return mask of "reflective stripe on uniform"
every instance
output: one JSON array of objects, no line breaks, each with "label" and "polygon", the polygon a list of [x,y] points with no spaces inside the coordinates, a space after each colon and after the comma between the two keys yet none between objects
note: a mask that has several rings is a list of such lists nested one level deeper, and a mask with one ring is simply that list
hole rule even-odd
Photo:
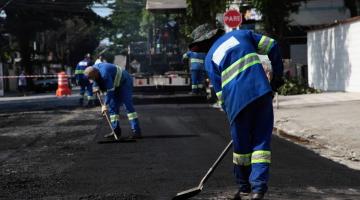
[{"label": "reflective stripe on uniform", "polygon": [[203,87],[203,84],[199,84],[196,86],[200,89],[204,88]]},{"label": "reflective stripe on uniform", "polygon": [[114,82],[114,88],[119,87],[120,85],[122,74],[122,70],[117,64],[116,67],[117,70]]},{"label": "reflective stripe on uniform", "polygon": [[204,60],[202,59],[192,58],[190,59],[191,63],[204,63]]},{"label": "reflective stripe on uniform", "polygon": [[87,96],[87,99],[90,100],[94,100],[96,98],[93,96]]},{"label": "reflective stripe on uniform", "polygon": [[232,48],[240,44],[240,42],[233,36],[232,36],[220,45],[215,51],[213,55],[212,60],[215,64],[219,66],[221,62],[225,56],[227,51]]},{"label": "reflective stripe on uniform", "polygon": [[254,151],[251,156],[251,162],[252,164],[257,163],[271,163],[271,153],[270,151],[262,150],[257,150],[259,151]]},{"label": "reflective stripe on uniform", "polygon": [[115,91],[115,90],[114,86],[113,88],[108,89],[106,92]]},{"label": "reflective stripe on uniform", "polygon": [[218,99],[221,104],[223,103],[222,91],[220,91],[216,93],[216,95]]},{"label": "reflective stripe on uniform", "polygon": [[84,74],[84,71],[86,70],[75,70],[75,74],[77,75],[80,74]]},{"label": "reflective stripe on uniform", "polygon": [[222,87],[223,87],[232,80],[239,74],[243,71],[252,66],[256,64],[260,64],[261,62],[256,53],[250,53],[241,58],[235,62],[229,67],[222,72],[221,75],[222,83]]},{"label": "reflective stripe on uniform", "polygon": [[258,53],[262,54],[266,54],[266,56],[269,52],[270,48],[274,41],[275,40],[266,36],[262,36],[262,37],[258,45]]},{"label": "reflective stripe on uniform", "polygon": [[251,153],[247,154],[239,154],[234,152],[233,155],[233,163],[237,165],[244,166],[249,166],[251,163]]},{"label": "reflective stripe on uniform", "polygon": [[110,120],[111,122],[115,122],[119,120],[119,115],[115,114],[116,115],[110,115]]},{"label": "reflective stripe on uniform", "polygon": [[197,89],[198,87],[198,85],[192,85],[192,89]]},{"label": "reflective stripe on uniform", "polygon": [[131,113],[128,113],[127,115],[129,120],[133,120],[137,118],[138,118],[137,113],[135,112]]},{"label": "reflective stripe on uniform", "polygon": [[80,61],[78,65],[81,66],[87,66],[88,64],[88,62],[82,61],[81,62]]}]

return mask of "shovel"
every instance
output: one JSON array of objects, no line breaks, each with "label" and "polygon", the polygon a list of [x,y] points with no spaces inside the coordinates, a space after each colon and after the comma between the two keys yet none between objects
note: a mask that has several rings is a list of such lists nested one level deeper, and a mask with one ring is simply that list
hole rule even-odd
[{"label": "shovel", "polygon": [[[108,115],[106,114],[108,113],[104,113],[104,115],[106,119],[106,120],[108,123],[111,129],[114,136],[115,140],[119,140],[116,134],[113,129]],[[101,105],[102,106],[104,105],[100,96],[99,92],[96,92],[97,98],[98,98]]]},{"label": "shovel", "polygon": [[233,141],[231,140],[222,152],[217,159],[210,168],[200,182],[198,186],[181,192],[177,193],[175,197],[172,198],[172,200],[184,200],[192,197],[195,196],[201,192],[205,183],[212,174],[218,165],[222,160],[225,156],[229,150],[233,143]]}]

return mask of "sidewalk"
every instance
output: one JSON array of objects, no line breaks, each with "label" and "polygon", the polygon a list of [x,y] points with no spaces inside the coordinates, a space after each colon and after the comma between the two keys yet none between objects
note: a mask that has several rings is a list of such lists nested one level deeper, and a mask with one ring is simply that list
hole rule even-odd
[{"label": "sidewalk", "polygon": [[360,170],[360,93],[323,93],[319,94],[313,94],[289,96],[279,96],[279,109],[274,104],[275,124],[275,132],[279,135],[309,148],[323,156],[335,161],[343,164],[351,168]]}]

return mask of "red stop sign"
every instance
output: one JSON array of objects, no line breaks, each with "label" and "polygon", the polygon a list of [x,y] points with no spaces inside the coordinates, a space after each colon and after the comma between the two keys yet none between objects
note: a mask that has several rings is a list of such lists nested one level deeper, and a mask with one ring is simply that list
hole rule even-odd
[{"label": "red stop sign", "polygon": [[224,14],[224,22],[227,26],[231,28],[235,28],[239,26],[242,22],[242,16],[240,12],[234,9],[233,9],[226,11]]}]

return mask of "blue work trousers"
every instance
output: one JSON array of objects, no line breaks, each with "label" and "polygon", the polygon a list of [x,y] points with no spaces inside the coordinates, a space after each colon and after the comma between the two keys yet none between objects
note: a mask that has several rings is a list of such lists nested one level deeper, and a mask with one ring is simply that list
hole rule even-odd
[{"label": "blue work trousers", "polygon": [[269,177],[269,169],[271,158],[271,154],[270,147],[274,116],[273,114],[272,99],[270,92],[252,102],[241,111],[236,117],[234,121],[231,125],[231,135],[233,140],[234,148],[233,157],[235,178],[240,187],[240,191],[245,192],[256,192],[265,193],[267,190],[267,185]]},{"label": "blue work trousers", "polygon": [[192,92],[198,94],[204,87],[203,82],[204,84],[204,80],[205,74],[204,70],[191,70],[192,87]]},{"label": "blue work trousers", "polygon": [[138,117],[133,105],[132,96],[132,79],[129,75],[129,77],[124,80],[126,81],[122,81],[120,87],[115,88],[114,99],[110,100],[109,107],[109,111],[112,127],[115,131],[116,132],[121,130],[120,127],[119,116],[120,106],[124,105],[127,115],[132,131],[133,134],[141,134],[141,132]]},{"label": "blue work trousers", "polygon": [[80,88],[80,95],[81,97],[79,98],[83,99],[85,95],[85,92],[87,92],[87,99],[90,100],[94,100],[93,91],[93,85],[90,81],[86,80],[83,80],[79,82]]}]

